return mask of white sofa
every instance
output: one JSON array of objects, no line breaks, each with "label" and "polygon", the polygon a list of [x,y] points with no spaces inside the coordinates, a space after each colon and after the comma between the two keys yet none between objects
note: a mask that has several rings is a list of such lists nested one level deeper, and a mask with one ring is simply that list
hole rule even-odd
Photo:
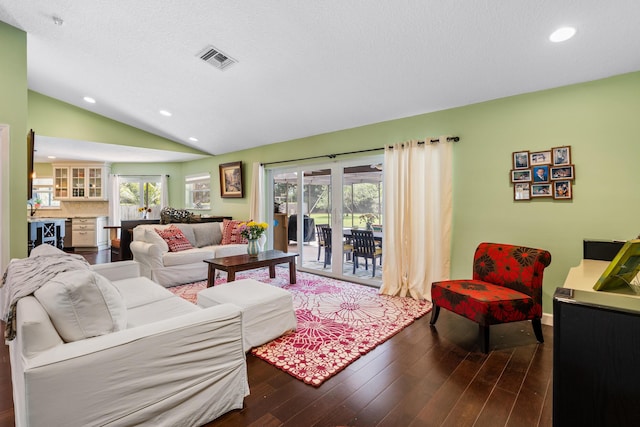
[{"label": "white sofa", "polygon": [[[40,293],[48,284],[40,288],[35,295],[21,298],[17,304],[16,338],[8,342],[10,349],[16,426],[129,426],[133,425],[172,426],[200,426],[233,409],[242,408],[244,396],[249,394],[245,354],[243,344],[240,308],[229,303],[203,309],[176,296],[163,287],[139,275],[139,265],[134,260],[91,266],[97,280],[109,279],[119,292],[126,307],[125,329],[65,343],[45,309],[49,307]],[[85,303],[85,310],[90,313],[96,308]],[[85,269],[83,274],[92,274]]]},{"label": "white sofa", "polygon": [[[165,225],[155,224],[149,224],[139,225],[133,229],[133,240],[130,247],[134,260],[141,264],[141,274],[166,287],[198,281],[207,279],[208,265],[202,261],[206,259],[243,254],[247,254],[247,244],[234,244],[222,245],[223,222],[211,222],[210,223],[170,224]],[[155,230],[163,230],[173,225],[180,229],[194,248],[171,253],[167,244]]]}]

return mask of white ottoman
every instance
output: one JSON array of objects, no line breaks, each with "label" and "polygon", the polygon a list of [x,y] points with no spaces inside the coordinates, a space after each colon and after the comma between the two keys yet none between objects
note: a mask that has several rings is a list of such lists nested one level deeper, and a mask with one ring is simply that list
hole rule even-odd
[{"label": "white ottoman", "polygon": [[297,321],[293,307],[292,295],[285,290],[251,279],[243,279],[206,288],[197,294],[197,302],[199,306],[206,307],[226,303],[231,303],[241,308],[242,314],[243,345],[245,352],[252,348],[268,342],[282,335],[288,331],[296,329]]}]

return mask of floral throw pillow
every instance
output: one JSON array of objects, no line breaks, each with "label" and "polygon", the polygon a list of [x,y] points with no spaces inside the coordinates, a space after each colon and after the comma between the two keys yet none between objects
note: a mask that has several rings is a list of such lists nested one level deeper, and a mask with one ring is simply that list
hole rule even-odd
[{"label": "floral throw pillow", "polygon": [[194,248],[189,241],[182,232],[181,230],[173,225],[172,225],[163,230],[157,229],[154,229],[167,244],[170,252],[177,252]]},{"label": "floral throw pillow", "polygon": [[223,222],[222,245],[235,244],[245,244],[249,241],[240,235],[239,225],[246,221],[242,221],[230,220],[224,219]]}]

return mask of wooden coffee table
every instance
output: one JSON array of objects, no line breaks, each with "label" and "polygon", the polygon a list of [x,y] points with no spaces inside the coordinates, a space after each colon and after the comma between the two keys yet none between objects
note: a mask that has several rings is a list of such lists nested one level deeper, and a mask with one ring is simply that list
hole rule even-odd
[{"label": "wooden coffee table", "polygon": [[299,255],[296,253],[287,253],[277,250],[269,250],[260,253],[256,256],[250,256],[247,254],[217,258],[204,260],[208,265],[208,276],[207,287],[213,286],[215,282],[215,270],[218,269],[227,272],[227,282],[235,281],[235,272],[248,270],[268,266],[270,278],[275,278],[275,266],[278,264],[289,263],[289,268],[290,284],[296,284],[296,276],[295,257]]}]

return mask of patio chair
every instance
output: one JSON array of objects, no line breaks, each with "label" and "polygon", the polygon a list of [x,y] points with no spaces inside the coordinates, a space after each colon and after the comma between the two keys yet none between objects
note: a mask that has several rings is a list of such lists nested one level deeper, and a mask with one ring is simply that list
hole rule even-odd
[{"label": "patio chair", "polygon": [[318,250],[317,261],[320,261],[320,256],[321,250],[324,246],[325,248],[324,238],[322,230],[322,228],[330,227],[329,226],[328,224],[316,224],[316,231],[318,242]]},{"label": "patio chair", "polygon": [[432,283],[431,294],[433,308],[430,324],[435,326],[441,307],[467,318],[479,324],[479,339],[482,352],[487,354],[489,347],[489,325],[526,320],[531,320],[533,329],[538,342],[544,342],[541,328],[543,271],[551,263],[551,254],[545,250],[504,244],[482,243],[475,250],[472,280],[449,280]]},{"label": "patio chair", "polygon": [[[324,244],[324,268],[331,264],[332,248],[332,229],[328,226],[321,228]],[[353,252],[353,245],[343,242],[342,241],[342,246],[343,254],[347,254]]]},{"label": "patio chair", "polygon": [[376,259],[380,259],[380,265],[382,265],[382,248],[377,246],[373,235],[373,231],[369,230],[365,230],[351,229],[351,236],[353,247],[353,275],[356,271],[356,268],[359,268],[359,258],[365,258],[365,270],[368,270],[368,260],[372,259],[372,277],[375,277],[376,265]]}]

